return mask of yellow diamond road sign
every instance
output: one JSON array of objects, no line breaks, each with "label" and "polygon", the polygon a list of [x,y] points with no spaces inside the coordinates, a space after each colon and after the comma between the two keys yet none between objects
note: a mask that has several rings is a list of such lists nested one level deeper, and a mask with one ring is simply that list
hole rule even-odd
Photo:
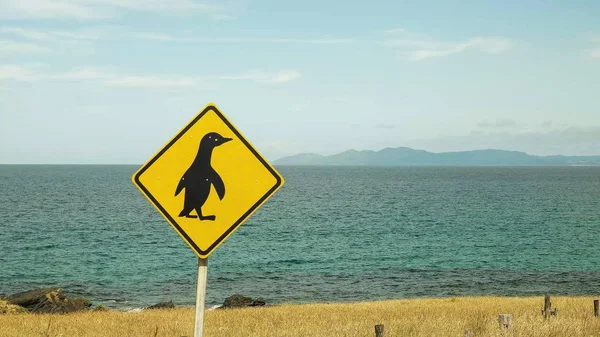
[{"label": "yellow diamond road sign", "polygon": [[133,175],[133,182],[198,255],[202,258],[206,258],[270,197],[282,186],[284,181],[280,174],[273,168],[218,109],[214,104],[209,104]]}]

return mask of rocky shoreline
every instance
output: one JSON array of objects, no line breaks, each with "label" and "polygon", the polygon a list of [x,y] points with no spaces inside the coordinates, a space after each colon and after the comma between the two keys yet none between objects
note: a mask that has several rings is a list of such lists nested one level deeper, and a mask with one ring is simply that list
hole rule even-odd
[{"label": "rocky shoreline", "polygon": [[[93,310],[92,306],[92,302],[85,298],[81,297],[67,297],[62,288],[41,288],[18,293],[9,296],[4,298],[0,298],[5,303],[6,311],[15,312],[24,313],[71,313],[80,311]],[[0,308],[0,312],[5,311]]]},{"label": "rocky shoreline", "polygon": [[[89,299],[82,297],[69,297],[62,288],[41,288],[17,293],[5,297],[0,294],[0,314],[40,313],[63,314],[85,311],[108,311],[109,309],[100,304],[95,306]],[[213,307],[215,309],[224,309],[250,307],[265,306],[266,304],[265,300],[261,297],[254,299],[243,295],[235,294],[225,299],[222,305]],[[161,302],[142,309],[140,310],[171,309],[175,308],[175,304],[171,301]]]}]

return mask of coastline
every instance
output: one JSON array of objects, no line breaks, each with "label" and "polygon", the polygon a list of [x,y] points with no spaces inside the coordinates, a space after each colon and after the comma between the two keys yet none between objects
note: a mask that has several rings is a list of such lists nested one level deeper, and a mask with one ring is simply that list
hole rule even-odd
[{"label": "coastline", "polygon": [[[374,336],[373,325],[384,324],[387,336],[462,336],[467,328],[475,336],[500,336],[506,333],[498,325],[498,314],[512,314],[514,318],[511,333],[515,336],[597,336],[600,329],[600,319],[593,316],[593,301],[598,296],[562,296],[552,297],[552,307],[560,309],[559,315],[545,320],[540,311],[544,304],[543,296],[530,297],[462,297],[409,299],[346,303],[284,304],[250,308],[207,311],[205,325],[206,336],[255,337],[286,336]],[[194,307],[179,307],[174,309],[146,310],[139,312],[105,311],[92,311],[67,314],[0,314],[1,335],[7,337],[31,335],[71,337],[78,336],[103,337],[132,336],[193,336]]]}]

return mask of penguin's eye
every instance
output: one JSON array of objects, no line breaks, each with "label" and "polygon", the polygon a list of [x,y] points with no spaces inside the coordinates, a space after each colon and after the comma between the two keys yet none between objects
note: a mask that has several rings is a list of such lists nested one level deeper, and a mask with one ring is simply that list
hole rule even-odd
[{"label": "penguin's eye", "polygon": [[215,142],[218,141],[217,137],[216,139],[215,137]]}]

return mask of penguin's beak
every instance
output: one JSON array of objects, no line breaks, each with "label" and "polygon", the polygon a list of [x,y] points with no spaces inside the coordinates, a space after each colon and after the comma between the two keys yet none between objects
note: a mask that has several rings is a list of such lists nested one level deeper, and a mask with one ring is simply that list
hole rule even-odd
[{"label": "penguin's beak", "polygon": [[226,143],[232,140],[232,138],[223,138],[222,140],[222,144]]}]

